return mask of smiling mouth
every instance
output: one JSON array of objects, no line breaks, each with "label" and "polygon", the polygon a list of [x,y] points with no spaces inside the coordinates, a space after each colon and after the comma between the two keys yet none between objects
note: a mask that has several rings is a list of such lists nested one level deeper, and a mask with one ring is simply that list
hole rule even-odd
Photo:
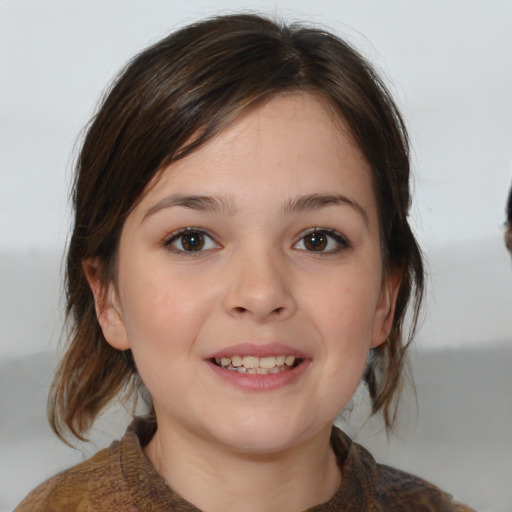
[{"label": "smiling mouth", "polygon": [[241,373],[262,375],[279,373],[284,371],[288,371],[296,367],[303,362],[303,359],[290,355],[284,355],[260,357],[254,356],[239,356],[235,356],[209,359],[211,362],[217,366],[224,369]]}]

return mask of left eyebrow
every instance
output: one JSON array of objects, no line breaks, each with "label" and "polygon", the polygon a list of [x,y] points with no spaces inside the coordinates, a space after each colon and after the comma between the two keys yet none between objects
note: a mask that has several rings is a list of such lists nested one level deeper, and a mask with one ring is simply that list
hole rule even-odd
[{"label": "left eyebrow", "polygon": [[217,196],[187,195],[176,194],[166,197],[150,208],[144,213],[143,221],[157,212],[166,208],[181,207],[201,211],[208,211],[233,216],[239,210],[233,202]]},{"label": "left eyebrow", "polygon": [[285,202],[282,209],[284,214],[288,214],[298,212],[302,212],[316,210],[335,205],[349,206],[361,215],[366,225],[369,226],[369,220],[368,215],[363,207],[356,201],[342,194],[310,194],[303,196],[293,198]]}]

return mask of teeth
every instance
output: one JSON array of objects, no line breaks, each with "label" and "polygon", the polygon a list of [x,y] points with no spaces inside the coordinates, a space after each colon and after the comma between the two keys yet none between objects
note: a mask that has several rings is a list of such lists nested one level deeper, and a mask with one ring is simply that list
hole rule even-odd
[{"label": "teeth", "polygon": [[248,369],[255,369],[259,367],[259,359],[258,357],[248,356],[244,356],[243,359],[243,366]]},{"label": "teeth", "polygon": [[264,357],[260,358],[259,365],[260,369],[270,369],[275,367],[276,365],[276,359],[273,355],[269,357]]},{"label": "teeth", "polygon": [[243,364],[243,358],[240,356],[233,356],[231,359],[231,364],[235,367],[241,367]]},{"label": "teeth", "polygon": [[283,355],[259,357],[253,356],[243,356],[238,355],[230,357],[215,358],[216,364],[226,369],[233,370],[243,373],[254,374],[265,374],[276,373],[288,369],[294,365],[296,361],[296,357],[291,355]]},{"label": "teeth", "polygon": [[285,364],[286,356],[282,355],[278,355],[280,356],[276,356],[275,361],[276,359],[276,366],[281,366]]}]

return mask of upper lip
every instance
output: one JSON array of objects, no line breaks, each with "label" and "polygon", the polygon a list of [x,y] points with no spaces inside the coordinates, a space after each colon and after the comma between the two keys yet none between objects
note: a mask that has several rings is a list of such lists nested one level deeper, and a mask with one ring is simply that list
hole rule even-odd
[{"label": "upper lip", "polygon": [[297,349],[282,343],[276,343],[258,344],[247,342],[231,345],[208,355],[205,359],[218,359],[223,357],[244,356],[265,357],[281,355],[291,355],[301,359],[306,359],[310,358],[307,354]]}]

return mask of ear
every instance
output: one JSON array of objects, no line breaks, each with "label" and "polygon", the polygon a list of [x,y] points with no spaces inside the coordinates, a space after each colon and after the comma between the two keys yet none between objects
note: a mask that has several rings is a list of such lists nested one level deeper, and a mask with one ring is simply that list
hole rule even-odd
[{"label": "ear", "polygon": [[98,258],[88,258],[81,263],[86,277],[94,297],[96,314],[104,336],[108,343],[113,347],[120,350],[125,350],[130,348],[125,326],[114,283],[108,282],[105,276],[104,263]]},{"label": "ear", "polygon": [[401,283],[402,273],[397,271],[390,273],[384,277],[381,288],[378,301],[376,308],[373,327],[373,334],[371,346],[374,348],[380,345],[386,341],[390,333],[393,324],[396,302]]}]

